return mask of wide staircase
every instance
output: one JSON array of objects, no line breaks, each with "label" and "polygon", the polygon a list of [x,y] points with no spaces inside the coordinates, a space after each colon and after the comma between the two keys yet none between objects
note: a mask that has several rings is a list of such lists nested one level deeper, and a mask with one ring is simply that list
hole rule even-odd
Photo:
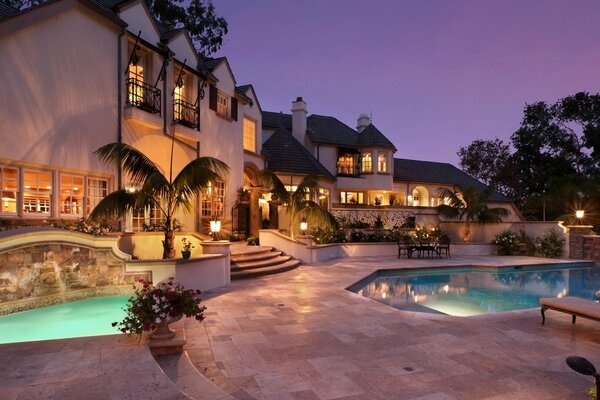
[{"label": "wide staircase", "polygon": [[293,269],[300,265],[300,261],[288,255],[283,255],[281,251],[278,251],[271,247],[259,246],[245,246],[241,247],[236,247],[231,249],[231,278],[232,280],[249,278],[279,273]]}]

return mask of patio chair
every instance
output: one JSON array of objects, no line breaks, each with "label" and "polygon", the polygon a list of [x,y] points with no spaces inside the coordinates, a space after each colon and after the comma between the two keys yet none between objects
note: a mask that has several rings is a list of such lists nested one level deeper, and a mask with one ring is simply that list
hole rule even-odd
[{"label": "patio chair", "polygon": [[407,258],[410,258],[412,251],[412,242],[408,241],[398,241],[398,258],[401,258],[402,254],[405,254]]},{"label": "patio chair", "polygon": [[451,241],[449,237],[447,236],[442,236],[439,240],[437,247],[438,252],[441,258],[441,254],[444,253],[448,259],[449,256],[450,258],[450,247]]}]

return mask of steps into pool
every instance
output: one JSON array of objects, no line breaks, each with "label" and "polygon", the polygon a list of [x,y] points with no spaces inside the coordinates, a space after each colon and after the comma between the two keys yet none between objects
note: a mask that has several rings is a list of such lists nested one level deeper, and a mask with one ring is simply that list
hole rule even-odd
[{"label": "steps into pool", "polygon": [[291,270],[299,266],[300,261],[271,247],[263,246],[242,246],[232,249],[231,260],[231,280],[243,279],[279,273]]}]

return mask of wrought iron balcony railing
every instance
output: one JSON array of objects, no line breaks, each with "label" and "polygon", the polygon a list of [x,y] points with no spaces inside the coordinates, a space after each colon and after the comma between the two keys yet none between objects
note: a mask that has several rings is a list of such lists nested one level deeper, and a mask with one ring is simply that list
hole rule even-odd
[{"label": "wrought iron balcony railing", "polygon": [[193,129],[197,129],[199,125],[199,110],[198,106],[182,99],[175,99],[174,102],[174,115],[173,113],[174,122]]},{"label": "wrought iron balcony railing", "polygon": [[127,103],[150,113],[159,114],[161,113],[161,91],[150,84],[134,78],[128,78],[126,82],[127,86]]}]

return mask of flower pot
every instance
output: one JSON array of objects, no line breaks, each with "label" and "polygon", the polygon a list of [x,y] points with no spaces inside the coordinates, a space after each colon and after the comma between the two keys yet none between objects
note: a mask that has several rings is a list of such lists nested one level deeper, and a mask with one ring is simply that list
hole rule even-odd
[{"label": "flower pot", "polygon": [[185,251],[181,251],[181,252],[183,259],[189,259],[191,255],[191,251],[189,250],[183,250]]},{"label": "flower pot", "polygon": [[173,318],[169,317],[162,321],[158,323],[155,329],[150,336],[150,339],[155,340],[166,340],[171,339],[175,336],[175,332],[169,328],[169,324],[173,323],[181,319],[184,316],[173,317]]}]

